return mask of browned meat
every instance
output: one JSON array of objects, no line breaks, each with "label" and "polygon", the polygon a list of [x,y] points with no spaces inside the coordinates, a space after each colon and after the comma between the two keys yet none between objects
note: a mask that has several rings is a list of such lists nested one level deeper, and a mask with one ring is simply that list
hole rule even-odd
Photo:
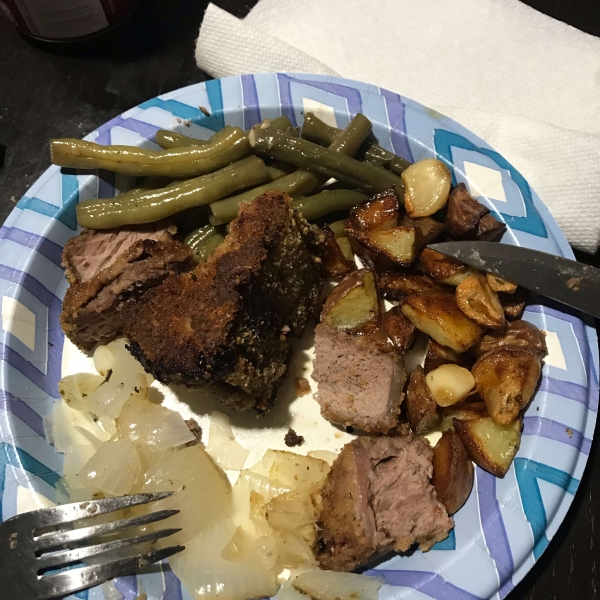
[{"label": "browned meat", "polygon": [[171,238],[168,230],[148,230],[133,228],[128,239],[126,229],[111,232],[95,232],[87,231],[65,245],[63,260],[70,284],[63,301],[61,325],[68,338],[81,349],[88,350],[98,343],[105,343],[122,333],[121,311],[126,302],[136,300],[148,289],[157,285],[169,276],[191,266],[189,247]]},{"label": "browned meat", "polygon": [[142,300],[127,307],[123,314],[125,330],[132,352],[157,379],[165,383],[178,383],[194,387],[211,384],[211,391],[231,407],[242,410],[252,408],[262,412],[270,407],[287,368],[291,351],[291,339],[302,335],[307,322],[314,314],[321,287],[319,260],[313,249],[319,233],[293,210],[290,197],[274,190],[260,196],[241,210],[238,217],[231,225],[231,232],[208,261],[189,273],[169,278],[164,283],[145,294]]},{"label": "browned meat", "polygon": [[65,246],[63,253],[63,264],[65,268],[67,280],[71,283],[84,282],[95,276],[103,270],[109,267],[137,241],[149,239],[161,242],[167,242],[172,240],[177,228],[169,226],[162,222],[158,224],[152,224],[124,227],[106,230],[85,230],[79,235],[69,240]]},{"label": "browned meat", "polygon": [[315,355],[313,377],[318,384],[317,400],[321,407],[321,412],[324,417],[337,424],[357,427],[368,432],[386,433],[398,424],[399,409],[404,396],[403,389],[406,377],[402,358],[393,352],[382,352],[381,345],[369,339],[353,336],[320,323],[316,328],[315,343]]},{"label": "browned meat", "polygon": [[316,546],[316,556],[323,568],[339,571],[350,571],[371,559],[390,550],[405,551],[417,542],[423,551],[429,550],[435,543],[446,538],[453,525],[444,507],[438,500],[431,482],[433,451],[425,438],[408,435],[403,437],[361,437],[346,445],[334,463],[317,501],[320,512],[318,523],[319,530]]},{"label": "browned meat", "polygon": [[445,224],[449,234],[453,237],[459,237],[464,235],[473,230],[475,230],[482,216],[489,213],[489,209],[472,197],[468,191],[464,183],[459,183],[452,191],[448,199],[447,210],[445,220]]}]

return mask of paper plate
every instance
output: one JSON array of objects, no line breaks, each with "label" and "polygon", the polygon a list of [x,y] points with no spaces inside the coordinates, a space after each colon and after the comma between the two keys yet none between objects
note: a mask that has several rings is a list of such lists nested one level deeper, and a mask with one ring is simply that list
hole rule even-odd
[{"label": "paper plate", "polygon": [[[548,302],[530,303],[524,317],[547,332],[548,353],[539,390],[526,414],[521,448],[508,474],[500,480],[477,468],[474,492],[455,518],[456,527],[449,538],[428,552],[393,558],[376,569],[386,582],[379,595],[382,600],[437,598],[464,600],[504,597],[523,577],[546,548],[566,514],[581,479],[592,442],[598,403],[598,362],[596,333],[577,313],[563,311]],[[380,144],[411,161],[437,156],[452,169],[454,185],[463,181],[474,195],[509,226],[503,241],[569,257],[573,256],[565,238],[542,202],[515,168],[474,134],[442,115],[393,92],[354,81],[314,75],[279,73],[233,77],[198,84],[152,99],[105,124],[86,138],[102,144],[131,144],[157,148],[153,141],[156,129],[165,128],[205,138],[226,124],[248,128],[264,119],[284,115],[301,125],[304,111],[314,111],[328,123],[343,128],[358,111],[370,118]],[[78,370],[87,360],[66,343],[59,324],[61,301],[67,286],[61,266],[61,251],[66,241],[76,233],[75,205],[82,199],[111,196],[132,183],[120,175],[110,180],[92,175],[62,174],[57,167],[50,167],[19,202],[0,231],[0,294],[2,301],[0,340],[0,513],[3,521],[17,513],[52,504],[64,459],[46,439],[42,419],[52,411],[61,374]],[[271,446],[284,447],[280,433],[291,419],[309,439],[309,447],[339,448],[346,440],[319,417],[316,402],[309,396],[281,407],[259,427],[247,427],[247,417],[232,417],[239,439],[254,450]],[[165,563],[144,574],[116,579],[115,586],[127,600],[145,592],[149,600],[183,600],[191,598]],[[207,409],[195,406],[194,393],[178,399],[167,393],[167,404],[206,418]],[[98,588],[76,594],[76,598],[104,600],[102,589]],[[301,368],[310,356],[305,347],[294,368]]]}]

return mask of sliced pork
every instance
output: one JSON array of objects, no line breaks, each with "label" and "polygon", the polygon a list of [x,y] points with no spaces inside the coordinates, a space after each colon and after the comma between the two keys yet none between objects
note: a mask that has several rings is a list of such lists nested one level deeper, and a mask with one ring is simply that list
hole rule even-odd
[{"label": "sliced pork", "polygon": [[363,436],[346,445],[334,463],[317,501],[320,512],[318,524],[319,532],[315,549],[316,555],[323,568],[339,571],[350,571],[374,558],[391,550],[406,551],[414,544],[419,544],[421,550],[427,551],[437,542],[446,538],[453,527],[453,522],[440,502],[430,481],[433,473],[433,452],[426,439],[409,434],[401,437]]},{"label": "sliced pork", "polygon": [[406,377],[402,358],[393,352],[385,351],[382,346],[366,336],[360,337],[350,335],[320,323],[315,330],[315,355],[313,377],[318,384],[317,400],[321,407],[321,412],[324,417],[336,424],[356,427],[367,432],[378,433],[387,433],[397,425]]}]

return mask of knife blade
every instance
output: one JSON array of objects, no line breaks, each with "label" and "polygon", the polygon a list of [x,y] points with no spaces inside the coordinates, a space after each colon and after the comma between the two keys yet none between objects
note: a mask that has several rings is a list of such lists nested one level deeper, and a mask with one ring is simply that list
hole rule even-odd
[{"label": "knife blade", "polygon": [[519,246],[510,245],[494,242],[472,241],[453,241],[428,245],[428,247],[477,269],[497,275],[525,288],[600,319],[600,270],[590,266],[562,257]]}]

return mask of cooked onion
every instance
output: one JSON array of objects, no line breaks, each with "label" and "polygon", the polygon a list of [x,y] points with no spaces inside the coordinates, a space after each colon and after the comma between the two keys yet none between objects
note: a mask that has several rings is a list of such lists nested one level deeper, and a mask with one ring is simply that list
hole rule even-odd
[{"label": "cooked onion", "polygon": [[196,439],[180,414],[164,407],[136,397],[132,397],[125,402],[122,410],[116,422],[119,439],[128,439],[136,445],[144,458],[149,462],[153,456],[166,450],[180,446]]},{"label": "cooked onion", "polygon": [[88,444],[89,438],[81,433],[81,429],[85,429],[93,436],[101,441],[107,441],[110,437],[104,430],[99,427],[90,414],[75,410],[69,407],[65,401],[60,400],[55,403],[52,419],[54,444],[57,451],[65,453],[72,445]]},{"label": "cooked onion", "polygon": [[93,444],[77,444],[70,447],[65,454],[63,472],[63,476],[70,490],[81,489],[86,488],[85,484],[77,477],[85,465],[92,457],[96,453],[97,449]]},{"label": "cooked onion", "polygon": [[321,487],[330,469],[328,463],[323,460],[313,457],[300,455],[287,451],[271,450],[267,450],[264,461],[271,461],[270,477],[280,482],[291,490],[306,488],[311,492]]},{"label": "cooked onion", "polygon": [[228,416],[218,411],[213,411],[211,415],[211,421],[209,431],[209,438],[207,450],[210,455],[221,468],[231,470],[241,470],[250,452],[237,442],[231,428]]},{"label": "cooked onion", "polygon": [[87,373],[79,373],[62,378],[58,385],[59,392],[67,404],[72,408],[81,411],[91,412],[92,408],[92,404],[90,401],[91,394],[104,382],[104,376]]},{"label": "cooked onion", "polygon": [[146,380],[146,385],[151,384],[153,380],[152,376],[146,372],[140,362],[135,359],[126,347],[127,340],[122,337],[96,349],[94,353],[94,364],[97,371],[100,375],[106,376],[110,370],[115,374],[122,376],[128,375],[132,377],[136,375],[143,375]]},{"label": "cooked onion", "polygon": [[307,456],[319,459],[324,461],[331,466],[337,457],[338,456],[335,452],[326,450],[314,450],[307,452]]},{"label": "cooked onion", "polygon": [[[167,546],[175,544],[186,544],[188,540],[211,527],[217,520],[231,516],[231,492],[229,483],[200,444],[170,452],[144,475],[144,481],[135,491],[140,493],[166,491],[175,491],[176,493],[165,499],[140,508],[141,512],[150,512],[166,509],[177,509],[181,511],[169,519],[169,527],[183,529],[176,534],[158,542],[157,546]],[[152,526],[157,530],[165,527],[161,522]]]},{"label": "cooked onion", "polygon": [[134,444],[128,440],[121,440],[117,441],[110,441],[103,444],[85,465],[78,476],[80,482],[90,488],[99,490],[113,496],[123,495],[130,492],[137,480],[141,470],[140,457]]},{"label": "cooked onion", "polygon": [[299,534],[283,530],[278,530],[273,533],[277,542],[278,554],[277,562],[281,567],[290,568],[295,568],[304,563],[314,563],[315,559],[311,547]]},{"label": "cooked onion", "polygon": [[231,521],[223,519],[214,523],[212,527],[188,542],[185,550],[169,559],[172,570],[177,575],[192,597],[198,600],[206,599],[233,600],[253,599],[273,596],[278,589],[274,574],[269,570],[253,565],[225,560],[221,555],[235,533],[236,527]]},{"label": "cooked onion", "polygon": [[383,582],[379,578],[351,573],[327,571],[323,570],[315,570],[301,574],[292,582],[292,586],[297,590],[307,595],[314,600],[378,600],[378,591]]},{"label": "cooked onion", "polygon": [[293,531],[302,526],[308,524],[314,524],[317,519],[317,513],[308,493],[295,491],[280,495],[270,501],[267,506],[267,519],[270,525],[277,528]]},{"label": "cooked onion", "polygon": [[274,535],[261,535],[257,537],[251,534],[242,526],[238,526],[231,540],[223,550],[222,557],[227,560],[254,565],[258,568],[271,569],[274,565],[278,556],[276,541]]},{"label": "cooked onion", "polygon": [[115,419],[119,416],[123,405],[129,398],[138,396],[147,397],[147,383],[145,377],[139,373],[133,373],[123,374],[119,372],[114,372],[111,376],[98,387],[90,396],[91,407],[91,411],[98,416],[107,416]]}]

